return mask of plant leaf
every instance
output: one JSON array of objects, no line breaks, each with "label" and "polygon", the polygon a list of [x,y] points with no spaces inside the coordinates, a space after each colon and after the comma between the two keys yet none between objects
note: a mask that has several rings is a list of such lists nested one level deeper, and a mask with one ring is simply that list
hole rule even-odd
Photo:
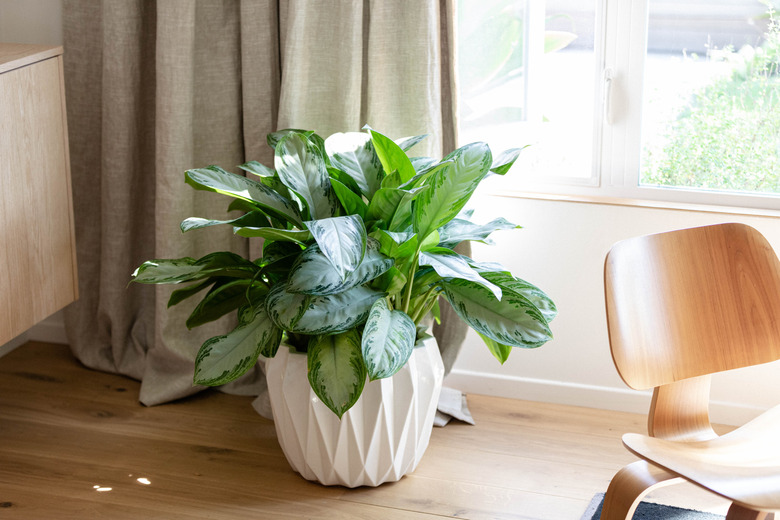
[{"label": "plant leaf", "polygon": [[188,285],[188,286],[175,290],[171,294],[167,306],[169,308],[194,295],[218,281],[218,278],[209,278],[199,283]]},{"label": "plant leaf", "polygon": [[417,198],[413,208],[413,228],[421,239],[453,219],[465,205],[481,181],[489,171],[492,159],[489,147],[484,143],[472,143],[456,150],[444,159],[454,161],[447,168],[439,169],[425,181],[430,187]]},{"label": "plant leaf", "polygon": [[385,174],[369,135],[361,132],[349,132],[347,133],[337,133],[330,136],[325,140],[325,149],[333,164],[351,177],[365,196],[370,200],[379,188]]},{"label": "plant leaf", "polygon": [[222,251],[209,254],[197,260],[187,257],[176,259],[159,259],[146,261],[133,272],[132,282],[157,284],[178,283],[196,280],[212,276],[225,276],[237,278],[252,278],[260,270],[258,266],[236,254]]},{"label": "plant leaf", "polygon": [[301,318],[306,311],[312,297],[308,295],[286,292],[286,282],[280,282],[273,286],[266,298],[265,305],[269,315],[277,326],[286,331],[291,331]]},{"label": "plant leaf", "polygon": [[216,166],[205,168],[189,170],[185,171],[185,182],[199,190],[209,191],[226,195],[249,202],[269,215],[294,224],[301,226],[302,222],[300,212],[293,202],[283,197],[263,184],[254,180],[228,172]]},{"label": "plant leaf", "polygon": [[486,288],[471,281],[459,279],[441,281],[445,296],[457,314],[473,329],[499,343],[515,347],[537,348],[552,338],[552,334],[544,318],[536,307],[527,299],[511,291],[506,293],[500,301]]},{"label": "plant leaf", "polygon": [[496,299],[501,300],[502,296],[502,292],[499,287],[482,277],[476,270],[471,267],[465,259],[456,253],[450,250],[442,248],[435,248],[421,252],[419,258],[419,265],[423,266],[427,265],[433,267],[437,274],[443,278],[454,278],[466,280],[476,283],[489,290],[494,295]]},{"label": "plant leaf", "polygon": [[270,223],[265,215],[259,211],[252,211],[235,219],[229,220],[214,220],[197,217],[190,217],[182,221],[180,227],[183,232],[218,225],[227,224],[239,227],[245,226],[260,227],[269,227]]},{"label": "plant leaf", "polygon": [[495,159],[490,169],[491,172],[501,175],[506,174],[512,166],[520,154],[527,146],[520,148],[515,148],[504,151]]},{"label": "plant leaf", "polygon": [[268,291],[266,287],[247,279],[239,279],[215,285],[194,309],[186,321],[186,326],[191,329],[217,319],[235,310],[262,300]]},{"label": "plant leaf", "polygon": [[267,298],[267,304],[269,313],[278,326],[290,332],[312,335],[338,333],[355,327],[363,323],[367,317],[372,304],[386,294],[363,286],[356,286],[340,293],[314,296],[288,292],[282,282],[273,287]]},{"label": "plant leaf", "polygon": [[356,214],[365,219],[368,207],[361,197],[355,193],[343,183],[338,180],[331,178],[330,182],[338,199],[341,203],[347,214],[351,215]]},{"label": "plant leaf", "polygon": [[399,172],[401,184],[411,179],[416,173],[410,160],[403,150],[397,144],[387,137],[378,132],[369,128],[372,143],[383,168],[385,173],[389,175],[395,171]]},{"label": "plant leaf", "polygon": [[344,279],[330,261],[322,252],[318,246],[312,246],[306,249],[298,258],[291,268],[287,288],[287,292],[292,292],[316,295],[324,295],[337,293],[373,280],[391,268],[394,263],[393,259],[386,256],[379,251],[380,244],[376,240],[369,238],[363,260],[356,269],[347,272]]},{"label": "plant leaf", "polygon": [[379,298],[372,306],[363,332],[361,348],[368,373],[371,380],[386,378],[395,374],[408,360],[412,353],[416,337],[416,327],[414,321],[404,312],[397,310],[391,310],[384,298]]},{"label": "plant leaf", "polygon": [[273,355],[281,342],[282,332],[269,318],[262,304],[255,309],[243,314],[247,317],[235,329],[226,335],[214,337],[205,342],[198,353],[195,362],[194,383],[202,385],[213,386],[225,384],[238,378],[250,369],[256,362],[260,355]]},{"label": "plant leaf", "polygon": [[307,230],[287,230],[268,227],[242,227],[235,229],[235,233],[240,236],[247,237],[261,237],[269,240],[293,242],[303,245],[312,240],[312,234]]},{"label": "plant leaf", "polygon": [[402,138],[393,141],[405,152],[409,151],[413,147],[428,137],[427,133],[422,135],[420,135]]},{"label": "plant leaf", "polygon": [[258,162],[253,160],[239,166],[239,168],[245,171],[252,173],[261,177],[273,177],[277,174],[274,170]]},{"label": "plant leaf", "polygon": [[311,131],[299,129],[283,129],[278,131],[267,134],[266,140],[268,145],[275,150],[278,143],[281,139],[292,133],[300,134],[307,138],[314,134],[314,131]]},{"label": "plant leaf", "polygon": [[341,217],[335,217],[305,222],[314,239],[317,243],[322,253],[328,258],[343,280],[346,276],[347,272],[355,270],[362,260],[366,250],[367,234],[362,218],[358,215],[349,215]]},{"label": "plant leaf", "polygon": [[521,227],[512,223],[501,217],[499,217],[483,225],[479,225],[467,220],[459,218],[455,218],[440,228],[440,246],[452,249],[458,244],[464,241],[477,241],[485,243],[491,243],[487,237],[495,231],[513,229],[517,229]]},{"label": "plant leaf", "polygon": [[548,323],[556,317],[557,313],[557,309],[554,303],[546,293],[534,285],[521,279],[515,277],[507,272],[485,271],[477,267],[478,272],[485,278],[498,286],[504,291],[511,291],[529,300],[539,311]]},{"label": "plant leaf", "polygon": [[307,355],[308,377],[311,388],[323,403],[340,418],[357,402],[365,384],[367,372],[361,356],[360,343],[360,337],[357,331],[351,330],[337,335],[320,336],[309,342]]},{"label": "plant leaf", "polygon": [[338,202],[332,188],[325,161],[318,148],[303,135],[296,133],[289,133],[278,142],[275,149],[275,167],[282,182],[305,202],[312,219],[321,219],[333,216],[337,212]]},{"label": "plant leaf", "polygon": [[405,233],[379,229],[371,235],[380,242],[380,252],[395,259],[411,257],[416,251],[418,244],[416,236],[410,231]]},{"label": "plant leaf", "polygon": [[428,157],[414,157],[410,159],[416,172],[420,173],[428,169],[438,163],[439,161],[434,158]]},{"label": "plant leaf", "polygon": [[511,352],[512,346],[504,345],[478,332],[476,333],[481,337],[491,353],[499,362],[503,365],[508,358]]}]

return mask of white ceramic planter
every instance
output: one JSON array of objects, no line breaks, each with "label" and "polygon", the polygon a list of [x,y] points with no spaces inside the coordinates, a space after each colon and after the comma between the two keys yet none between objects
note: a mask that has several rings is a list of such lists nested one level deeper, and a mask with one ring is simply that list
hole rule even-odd
[{"label": "white ceramic planter", "polygon": [[326,485],[361,486],[376,486],[384,482],[396,481],[416,468],[428,445],[443,379],[444,369],[435,339],[431,337],[418,343],[408,363],[391,378],[366,383],[362,395],[356,404],[344,414],[341,420],[321,402],[311,389],[307,377],[307,357],[289,347],[281,346],[275,357],[266,361],[267,382],[277,437],[284,453],[292,468],[308,480],[314,480]]}]

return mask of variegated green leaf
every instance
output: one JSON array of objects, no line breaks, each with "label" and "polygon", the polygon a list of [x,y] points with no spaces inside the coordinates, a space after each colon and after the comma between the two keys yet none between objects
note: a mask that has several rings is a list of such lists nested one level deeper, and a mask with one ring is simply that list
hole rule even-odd
[{"label": "variegated green leaf", "polygon": [[525,147],[521,148],[515,148],[504,151],[495,159],[490,169],[491,172],[501,175],[506,174],[515,162],[519,155]]},{"label": "variegated green leaf", "polygon": [[468,220],[456,218],[449,222],[439,229],[440,235],[440,244],[442,247],[453,248],[458,244],[464,241],[479,241],[485,243],[491,243],[488,238],[491,233],[500,230],[517,229],[521,227],[512,223],[501,217],[482,225],[476,224]]},{"label": "variegated green leaf", "polygon": [[403,150],[397,144],[387,137],[372,129],[369,129],[373,146],[385,172],[388,175],[395,171],[399,172],[401,184],[411,179],[416,173],[410,160]]},{"label": "variegated green leaf", "polygon": [[422,193],[430,188],[427,186],[421,186],[407,190],[398,204],[398,207],[394,214],[392,219],[389,224],[388,229],[392,231],[399,231],[409,229],[412,225],[412,212],[415,199]]},{"label": "variegated green leaf", "polygon": [[254,180],[228,172],[216,166],[211,166],[207,168],[189,170],[185,171],[185,181],[196,189],[215,192],[246,201],[261,209],[268,214],[275,217],[300,226],[302,222],[300,212],[293,202],[283,197],[263,184]]},{"label": "variegated green leaf", "polygon": [[308,375],[310,386],[322,402],[340,418],[356,403],[362,392],[366,379],[366,369],[362,359],[360,348],[360,337],[357,331],[351,330],[340,334],[320,336],[309,343],[307,355]]},{"label": "variegated green leaf", "polygon": [[416,336],[416,327],[414,321],[404,312],[390,309],[385,298],[380,298],[373,304],[364,328],[361,346],[364,360],[371,380],[386,378],[395,374],[408,360],[413,350]]},{"label": "variegated green leaf", "polygon": [[199,283],[195,283],[173,291],[169,299],[167,306],[169,308],[191,297],[218,281],[218,278],[209,278]]},{"label": "variegated green leaf", "polygon": [[292,133],[300,134],[307,138],[314,135],[314,131],[305,130],[299,129],[283,129],[278,131],[267,134],[266,140],[268,145],[275,150],[280,140],[288,135]]},{"label": "variegated green leaf", "polygon": [[252,211],[235,219],[229,220],[215,220],[196,217],[190,217],[182,221],[180,227],[183,232],[212,226],[225,224],[240,227],[244,226],[261,227],[265,227],[270,226],[270,223],[265,215],[259,211]]},{"label": "variegated green leaf", "polygon": [[303,245],[312,240],[312,234],[307,230],[289,230],[266,227],[242,227],[235,229],[235,233],[240,236],[247,237],[261,237],[269,240],[295,242]]},{"label": "variegated green leaf", "polygon": [[356,214],[347,216],[330,218],[305,222],[314,239],[317,243],[321,251],[330,261],[343,279],[349,271],[355,270],[362,260],[366,250],[367,233],[362,218]]},{"label": "variegated green leaf", "polygon": [[429,136],[425,133],[424,135],[420,135],[402,138],[393,141],[405,152],[407,152],[416,145]]},{"label": "variegated green leaf", "polygon": [[306,311],[312,297],[308,295],[292,293],[286,291],[286,282],[280,282],[271,288],[265,302],[265,306],[269,315],[276,325],[282,329],[288,331],[292,331]]},{"label": "variegated green leaf", "polygon": [[410,257],[415,254],[418,244],[416,237],[411,231],[405,232],[397,232],[379,229],[371,234],[380,242],[380,251],[386,255],[396,259]]},{"label": "variegated green leaf", "polygon": [[507,272],[486,271],[477,267],[478,272],[485,278],[500,287],[504,292],[511,291],[529,300],[539,311],[548,323],[556,317],[557,313],[557,309],[555,304],[546,293],[534,285],[530,283],[515,277]]},{"label": "variegated green leaf", "polygon": [[394,266],[377,278],[371,285],[374,288],[392,296],[399,294],[403,289],[407,280],[407,276]]},{"label": "variegated green leaf", "polygon": [[259,304],[253,312],[245,313],[245,319],[232,331],[226,335],[211,338],[204,343],[196,357],[194,379],[195,384],[211,386],[222,385],[238,378],[250,369],[254,365],[261,354],[272,355],[278,347],[282,337],[282,332],[269,318],[263,306]]},{"label": "variegated green leaf", "polygon": [[358,214],[365,219],[368,207],[361,197],[354,192],[341,182],[335,179],[331,178],[331,184],[337,197],[348,215]]},{"label": "variegated green leaf", "polygon": [[303,135],[296,133],[290,133],[280,140],[275,149],[275,167],[282,182],[305,202],[312,219],[321,219],[331,217],[337,212],[338,202],[332,188],[325,161],[318,148]]},{"label": "variegated green leaf", "polygon": [[186,326],[191,329],[219,318],[244,306],[262,302],[268,290],[265,286],[246,279],[238,279],[215,285],[194,309],[186,321]]},{"label": "variegated green leaf", "polygon": [[414,157],[410,159],[416,172],[421,172],[426,170],[430,168],[440,161],[430,157]]},{"label": "variegated green leaf", "polygon": [[330,261],[316,245],[308,248],[300,255],[291,269],[287,287],[287,291],[316,295],[326,295],[341,292],[357,285],[361,285],[378,277],[393,266],[393,260],[379,252],[380,245],[376,240],[369,238],[367,243],[366,252],[362,261],[355,270],[347,272],[346,277],[342,278]]},{"label": "variegated green leaf", "polygon": [[373,290],[363,286],[357,286],[340,293],[320,296],[312,296],[305,313],[291,331],[306,334],[330,334],[345,331],[360,325],[366,320],[372,304],[379,298],[383,298],[385,293]]},{"label": "variegated green leaf", "polygon": [[349,175],[355,181],[363,195],[370,200],[378,189],[384,176],[382,165],[375,151],[369,135],[361,132],[350,132],[346,133],[337,133],[330,136],[325,140],[325,149],[334,165]]},{"label": "variegated green leaf", "polygon": [[442,280],[445,296],[457,314],[473,329],[499,343],[513,347],[536,348],[553,338],[552,334],[542,314],[529,300],[511,291],[506,293],[500,301],[485,287],[470,281],[460,279]]},{"label": "variegated green leaf", "polygon": [[455,217],[466,204],[480,182],[488,173],[492,159],[489,147],[484,143],[472,143],[456,150],[444,159],[454,161],[448,167],[438,170],[425,181],[431,188],[418,195],[413,208],[413,229],[420,237],[424,237],[434,230],[440,228]]},{"label": "variegated green leaf", "polygon": [[311,335],[336,333],[351,329],[363,323],[367,317],[372,304],[379,298],[384,297],[385,293],[373,290],[363,286],[357,286],[340,293],[314,296],[288,292],[282,282],[273,287],[267,298],[267,306],[272,319],[282,328],[291,332]]},{"label": "variegated green leaf", "polygon": [[257,161],[250,161],[246,163],[239,166],[242,170],[252,173],[261,177],[274,177],[276,173],[274,170],[262,164]]},{"label": "variegated green leaf", "polygon": [[443,278],[456,278],[471,281],[488,289],[496,299],[501,300],[502,296],[502,291],[498,286],[485,279],[474,269],[469,264],[465,259],[453,251],[443,248],[433,248],[426,252],[421,252],[419,258],[419,265],[423,266],[427,265],[433,267],[437,274]]},{"label": "variegated green leaf", "polygon": [[155,284],[168,283],[178,283],[196,279],[197,275],[202,271],[203,267],[195,265],[195,259],[188,257],[177,259],[157,259],[147,261],[137,268],[132,275],[132,281],[139,283],[151,283]]},{"label": "variegated green leaf", "polygon": [[476,333],[481,337],[491,353],[501,364],[505,363],[511,353],[512,347],[507,345],[502,344],[478,332]]},{"label": "variegated green leaf", "polygon": [[132,281],[138,283],[161,284],[171,284],[197,280],[213,276],[224,276],[238,278],[252,278],[260,270],[258,266],[236,254],[229,252],[215,252],[196,260],[189,257],[177,259],[159,259],[146,261],[134,271]]}]

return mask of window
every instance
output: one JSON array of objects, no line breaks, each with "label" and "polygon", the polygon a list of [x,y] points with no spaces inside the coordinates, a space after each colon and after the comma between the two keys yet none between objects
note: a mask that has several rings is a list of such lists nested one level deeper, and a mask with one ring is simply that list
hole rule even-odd
[{"label": "window", "polygon": [[487,140],[495,151],[530,143],[503,186],[514,181],[518,190],[525,190],[779,209],[780,203],[780,33],[771,4],[764,0],[637,0],[630,2],[618,0],[459,0],[460,141]]}]

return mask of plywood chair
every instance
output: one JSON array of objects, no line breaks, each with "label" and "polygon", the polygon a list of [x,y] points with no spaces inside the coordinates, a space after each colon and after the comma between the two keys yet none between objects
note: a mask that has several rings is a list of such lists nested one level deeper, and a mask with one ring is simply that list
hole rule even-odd
[{"label": "plywood chair", "polygon": [[780,360],[780,262],[765,238],[753,228],[740,224],[722,224],[639,237],[617,243],[606,257],[604,277],[608,326],[613,360],[622,379],[633,389],[654,389],[648,421],[648,435],[626,434],[622,440],[627,449],[642,459],[625,467],[613,477],[605,497],[601,520],[630,519],[640,499],[654,487],[687,480],[733,501],[726,518],[765,520],[780,510],[780,405],[756,419],[721,437],[711,428],[708,410],[711,373]]}]

